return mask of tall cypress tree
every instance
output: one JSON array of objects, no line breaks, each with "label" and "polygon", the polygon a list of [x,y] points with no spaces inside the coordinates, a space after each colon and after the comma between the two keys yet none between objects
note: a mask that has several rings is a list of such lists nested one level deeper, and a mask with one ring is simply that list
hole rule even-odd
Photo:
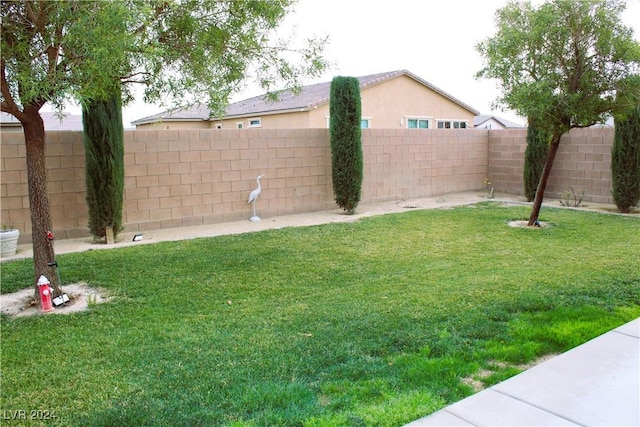
[{"label": "tall cypress tree", "polygon": [[612,192],[615,203],[620,212],[628,213],[633,206],[637,205],[640,200],[640,104],[629,112],[626,116],[621,119],[615,118],[615,129],[614,140],[611,153]]},{"label": "tall cypress tree", "polygon": [[524,170],[523,174],[524,184],[524,191],[527,201],[530,202],[534,200],[537,189],[548,154],[551,135],[550,131],[541,126],[541,122],[529,117],[529,123],[527,133],[527,144],[524,157]]},{"label": "tall cypress tree", "polygon": [[93,100],[83,107],[84,142],[86,162],[86,186],[87,194],[86,198],[89,211],[89,229],[92,235],[100,238],[106,236],[106,227],[112,227],[114,237],[121,231],[124,183],[124,132],[122,118],[122,106],[121,95],[118,91],[105,99],[99,99]]},{"label": "tall cypress tree", "polygon": [[361,138],[361,101],[359,80],[354,77],[337,76],[331,81],[330,96],[330,139],[332,158],[332,169],[333,189],[336,203],[350,215],[354,213],[361,198],[361,191],[363,176],[363,156]]}]

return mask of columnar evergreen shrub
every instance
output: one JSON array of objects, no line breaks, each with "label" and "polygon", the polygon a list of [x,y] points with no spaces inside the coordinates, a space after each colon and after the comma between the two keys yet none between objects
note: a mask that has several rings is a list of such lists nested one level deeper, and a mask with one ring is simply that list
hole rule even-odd
[{"label": "columnar evergreen shrub", "polygon": [[332,174],[334,195],[336,203],[350,215],[354,213],[361,198],[361,191],[363,176],[363,156],[361,138],[361,108],[360,87],[358,78],[338,76],[332,80],[330,91],[330,139],[332,158]]},{"label": "columnar evergreen shrub", "polygon": [[93,100],[83,107],[84,142],[86,163],[86,186],[87,194],[86,198],[89,212],[88,226],[91,234],[96,237],[105,237],[107,227],[113,227],[114,238],[122,228],[122,216],[124,181],[124,132],[122,120],[122,110],[121,95],[118,93],[104,100]]},{"label": "columnar evergreen shrub", "polygon": [[548,130],[543,127],[534,119],[530,119],[527,134],[527,146],[525,151],[524,164],[524,171],[523,175],[524,181],[524,191],[527,201],[530,202],[534,200],[536,192],[548,154],[551,134]]},{"label": "columnar evergreen shrub", "polygon": [[637,205],[640,200],[640,104],[634,108],[624,117],[620,119],[615,118],[615,129],[614,140],[612,148],[611,168],[612,176],[612,192],[615,203],[617,207],[620,211],[625,213],[629,212],[631,207]]}]

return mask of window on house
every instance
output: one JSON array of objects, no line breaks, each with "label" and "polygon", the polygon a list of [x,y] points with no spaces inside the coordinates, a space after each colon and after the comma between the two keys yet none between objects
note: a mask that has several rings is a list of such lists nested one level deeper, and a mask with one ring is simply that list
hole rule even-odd
[{"label": "window on house", "polygon": [[407,128],[412,129],[428,129],[429,127],[429,121],[428,119],[424,119],[410,118],[411,119],[407,119]]},{"label": "window on house", "polygon": [[236,128],[239,129],[243,129],[243,123],[241,122],[236,122]]},{"label": "window on house", "polygon": [[248,127],[261,127],[261,118],[253,118],[248,120]]},{"label": "window on house", "polygon": [[467,128],[467,123],[464,121],[438,121],[437,124],[437,128],[440,129],[452,129],[450,128],[458,129],[462,129]]}]

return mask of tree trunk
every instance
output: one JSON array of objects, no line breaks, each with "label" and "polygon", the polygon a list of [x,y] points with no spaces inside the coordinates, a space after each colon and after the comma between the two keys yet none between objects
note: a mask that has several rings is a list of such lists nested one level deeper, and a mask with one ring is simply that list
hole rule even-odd
[{"label": "tree trunk", "polygon": [[62,293],[55,268],[47,264],[55,262],[55,254],[53,244],[47,237],[47,231],[52,231],[52,225],[50,213],[50,205],[47,190],[47,174],[45,160],[45,131],[43,121],[38,111],[27,107],[24,112],[27,116],[27,120],[21,121],[25,136],[28,188],[32,229],[33,258],[34,262],[34,284],[36,301],[39,301],[37,281],[41,274],[46,276],[54,289],[54,297]]},{"label": "tree trunk", "polygon": [[536,192],[528,224],[528,226],[533,226],[537,223],[544,196],[544,194],[552,168],[559,146],[562,134],[557,134],[554,132],[549,150]]}]

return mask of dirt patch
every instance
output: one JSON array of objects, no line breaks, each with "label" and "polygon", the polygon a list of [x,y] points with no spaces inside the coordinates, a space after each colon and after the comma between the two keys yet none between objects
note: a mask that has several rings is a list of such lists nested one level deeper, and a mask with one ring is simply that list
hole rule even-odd
[{"label": "dirt patch", "polygon": [[69,296],[69,301],[65,304],[54,308],[53,312],[41,313],[39,306],[37,306],[34,300],[34,288],[29,288],[13,293],[0,295],[0,309],[1,313],[16,317],[20,317],[41,314],[68,314],[87,310],[92,305],[107,302],[109,299],[106,291],[100,288],[94,288],[85,283],[77,283],[62,286],[62,290]]},{"label": "dirt patch", "polygon": [[504,370],[511,366],[523,371],[525,371],[537,365],[547,361],[557,356],[558,355],[553,353],[545,355],[526,364],[511,365],[504,362],[493,361],[489,363],[489,369],[482,369],[471,376],[463,378],[462,381],[465,385],[471,386],[476,393],[485,389],[485,386],[483,380],[500,370]]},{"label": "dirt patch", "polygon": [[546,222],[538,222],[538,225],[530,226],[528,224],[528,220],[515,220],[509,222],[508,225],[512,227],[528,228],[533,229],[541,228],[545,228],[550,226],[550,224]]},{"label": "dirt patch", "polygon": [[478,372],[472,376],[463,378],[462,383],[466,385],[471,387],[475,393],[482,391],[485,387],[482,379],[489,377],[493,372],[493,371],[483,369]]}]

